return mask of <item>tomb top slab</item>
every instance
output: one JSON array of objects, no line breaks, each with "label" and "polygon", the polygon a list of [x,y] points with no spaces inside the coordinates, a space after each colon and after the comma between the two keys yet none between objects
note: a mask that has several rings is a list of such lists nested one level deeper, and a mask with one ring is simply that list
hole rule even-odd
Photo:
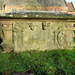
[{"label": "tomb top slab", "polygon": [[11,19],[57,19],[62,20],[60,19],[65,20],[75,20],[75,15],[64,13],[63,13],[56,11],[14,11],[16,12],[4,13],[0,14],[0,18],[4,19],[2,18],[6,19],[10,18]]}]

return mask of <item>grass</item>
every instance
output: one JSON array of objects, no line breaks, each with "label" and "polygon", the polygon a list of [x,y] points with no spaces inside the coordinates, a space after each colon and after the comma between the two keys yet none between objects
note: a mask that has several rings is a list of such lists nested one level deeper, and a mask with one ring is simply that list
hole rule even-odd
[{"label": "grass", "polygon": [[75,50],[69,50],[66,49],[62,50],[58,50],[46,51],[42,51],[38,52],[37,50],[35,51],[36,50],[23,52],[17,53],[6,53],[4,54],[0,52],[0,75],[3,73],[7,73],[9,75],[13,72],[19,72],[23,73],[28,72],[33,73],[35,75],[75,75]]},{"label": "grass", "polygon": [[[75,41],[75,37],[74,36],[73,41],[74,43]],[[75,29],[74,31],[74,34],[75,35]]]}]

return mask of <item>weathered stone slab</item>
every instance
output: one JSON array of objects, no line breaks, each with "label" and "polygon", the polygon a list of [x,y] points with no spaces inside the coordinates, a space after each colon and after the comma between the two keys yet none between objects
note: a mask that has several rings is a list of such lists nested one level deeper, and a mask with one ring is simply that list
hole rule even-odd
[{"label": "weathered stone slab", "polygon": [[[15,51],[19,51],[32,50],[43,50],[58,49],[62,49],[66,48],[71,49],[75,46],[74,45],[73,39],[74,35],[73,31],[74,30],[73,25],[75,23],[71,23],[71,27],[69,28],[72,28],[68,30],[68,28],[66,28],[66,22],[61,22],[63,21],[59,22],[55,22],[47,21],[47,22],[45,21],[41,22],[37,21],[39,22],[35,21],[37,22],[29,21],[13,21],[13,29],[14,33],[13,31],[14,35],[13,33],[14,39],[14,47]],[[73,28],[73,30],[71,29]]]},{"label": "weathered stone slab", "polygon": [[[3,49],[7,49],[4,47],[9,47],[11,50],[11,48],[14,49],[15,52],[23,51],[28,50],[46,50],[61,49],[67,48],[68,49],[73,49],[74,45],[75,47],[75,42],[74,44],[73,39],[75,36],[74,32],[75,28],[75,16],[73,15],[65,14],[57,12],[41,11],[40,12],[36,11],[25,11],[27,12],[23,11],[25,12],[14,12],[5,14],[1,14],[1,18],[0,21],[1,19],[0,25],[4,24],[2,25],[5,27],[2,27],[3,33],[4,31],[5,39],[4,37],[3,41],[1,45],[5,48]],[[7,21],[8,20],[10,21],[8,25],[5,21]]]}]

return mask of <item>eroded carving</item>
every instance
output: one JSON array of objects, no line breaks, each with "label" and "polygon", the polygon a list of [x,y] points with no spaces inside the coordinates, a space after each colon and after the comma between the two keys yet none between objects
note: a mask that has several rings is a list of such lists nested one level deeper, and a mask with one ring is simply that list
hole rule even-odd
[{"label": "eroded carving", "polygon": [[74,26],[74,22],[66,22],[65,25],[66,28],[73,28]]},{"label": "eroded carving", "polygon": [[64,46],[64,40],[65,42],[64,33],[64,29],[62,25],[58,27],[59,28],[55,30],[54,33],[54,39],[55,37],[54,41],[55,45],[57,45],[61,48],[65,47]]},{"label": "eroded carving", "polygon": [[73,48],[74,46],[74,42],[73,41],[74,35],[73,31],[66,31],[66,35],[65,39],[66,37],[65,45],[66,43],[66,48]]},{"label": "eroded carving", "polygon": [[24,26],[22,22],[21,23],[19,22],[13,22],[13,34],[14,46],[17,51],[18,49],[17,45],[18,46],[22,46],[23,44],[23,32]]},{"label": "eroded carving", "polygon": [[[15,47],[16,52],[18,49],[21,50],[36,49],[44,50],[47,49],[56,49],[61,48],[59,49],[69,48],[73,48],[73,44],[74,46],[73,41],[73,36],[72,31],[74,30],[72,30],[74,27],[69,30],[71,28],[66,28],[65,25],[65,23],[61,22],[50,22],[52,23],[48,22],[35,22],[29,21],[25,22],[21,21],[23,22],[14,22],[13,25],[14,23],[13,27],[14,33],[13,32],[14,36],[14,42],[15,42],[14,44],[16,48]],[[73,22],[72,25],[73,27]],[[46,31],[43,31],[44,30]]]},{"label": "eroded carving", "polygon": [[46,28],[50,26],[50,23],[46,22],[42,22],[42,29],[45,30],[46,30]]},{"label": "eroded carving", "polygon": [[29,23],[29,26],[31,30],[35,30],[34,29],[33,23]]}]

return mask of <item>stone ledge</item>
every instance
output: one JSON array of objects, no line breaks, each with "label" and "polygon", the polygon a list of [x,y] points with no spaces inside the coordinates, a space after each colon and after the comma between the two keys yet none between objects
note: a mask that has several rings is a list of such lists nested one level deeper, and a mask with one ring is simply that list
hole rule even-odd
[{"label": "stone ledge", "polygon": [[75,15],[67,14],[68,13],[63,13],[55,11],[15,11],[17,12],[12,12],[8,13],[0,14],[0,18],[3,19],[55,19],[58,20],[56,19],[63,20],[75,20]]}]

